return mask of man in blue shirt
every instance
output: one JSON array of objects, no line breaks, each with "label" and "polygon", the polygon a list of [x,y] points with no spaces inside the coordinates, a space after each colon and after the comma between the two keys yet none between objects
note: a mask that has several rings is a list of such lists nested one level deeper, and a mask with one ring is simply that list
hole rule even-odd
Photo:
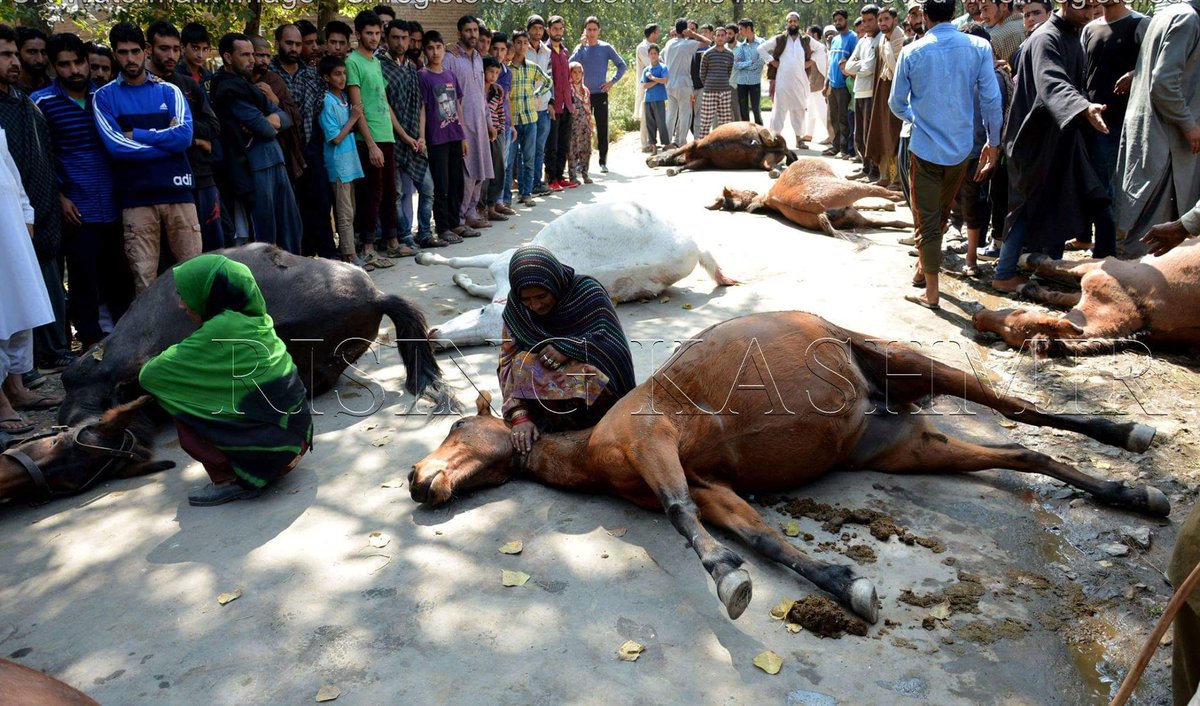
[{"label": "man in blue shirt", "polygon": [[[938,273],[940,269],[942,232],[953,200],[965,176],[981,181],[992,171],[998,154],[1002,119],[1001,98],[994,73],[993,52],[988,42],[957,31],[952,24],[955,0],[925,0],[924,10],[928,31],[922,40],[902,49],[888,106],[897,117],[913,125],[908,154],[913,207],[920,258],[912,285],[926,289],[924,295],[904,298],[927,308],[939,309]],[[974,144],[974,108],[976,91],[987,135],[987,143],[982,150],[976,175],[966,175],[966,166]]]},{"label": "man in blue shirt", "polygon": [[760,111],[761,83],[764,63],[758,53],[758,48],[764,41],[756,37],[754,22],[747,17],[738,21],[739,34],[742,39],[734,53],[737,88],[736,99],[743,119],[749,120],[750,112],[754,113],[754,121],[759,125],[763,125]]},{"label": "man in blue shirt", "polygon": [[109,157],[96,126],[93,107],[94,85],[90,82],[87,50],[78,35],[55,34],[48,43],[48,58],[56,77],[51,85],[34,93],[32,99],[45,117],[50,131],[64,221],[64,252],[68,266],[69,287],[68,314],[85,351],[105,336],[100,324],[99,305],[106,305],[114,323],[123,315],[133,296],[132,278],[125,259],[121,229],[120,212],[116,205]]},{"label": "man in blue shirt", "polygon": [[851,98],[844,71],[845,63],[853,52],[858,40],[857,35],[849,29],[848,12],[840,8],[833,13],[834,28],[837,32],[831,43],[829,51],[829,69],[824,93],[829,105],[829,118],[833,131],[833,144],[822,153],[827,156],[843,155],[848,157],[853,155],[854,149],[849,137],[849,113]]},{"label": "man in blue shirt", "polygon": [[[626,63],[609,43],[598,40],[601,30],[599,18],[590,15],[585,21],[583,40],[570,57],[570,62],[578,62],[583,66],[585,86],[590,90],[590,104],[595,122],[600,171],[607,174],[608,134],[608,103],[609,91],[623,76],[627,68]],[[616,73],[608,79],[608,66],[610,62],[616,66]]]}]

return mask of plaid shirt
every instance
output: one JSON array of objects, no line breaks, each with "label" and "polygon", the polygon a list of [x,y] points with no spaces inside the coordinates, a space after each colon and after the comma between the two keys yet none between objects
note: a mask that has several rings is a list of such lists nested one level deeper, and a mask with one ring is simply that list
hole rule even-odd
[{"label": "plaid shirt", "polygon": [[300,113],[301,119],[300,126],[305,146],[311,143],[314,130],[314,123],[322,107],[325,85],[317,70],[300,62],[296,72],[292,75],[285,69],[277,56],[272,59],[271,70],[279,75],[288,89]]},{"label": "plaid shirt", "polygon": [[541,67],[527,59],[522,65],[511,64],[512,78],[512,87],[509,95],[511,110],[512,123],[517,126],[537,122],[537,100],[550,93],[553,87],[552,80]]},{"label": "plaid shirt", "polygon": [[990,36],[994,54],[997,59],[1009,61],[1016,50],[1023,42],[1025,38],[1023,19],[1020,13],[1014,12],[998,25],[987,29]]},{"label": "plaid shirt", "polygon": [[[388,103],[398,122],[411,139],[420,139],[420,120],[422,104],[417,70],[407,63],[398,62],[389,55],[383,55],[379,60],[386,85],[385,92]],[[419,184],[424,177],[427,166],[425,154],[413,152],[408,145],[398,138],[395,153],[396,162],[399,169],[407,174],[415,182]]]}]

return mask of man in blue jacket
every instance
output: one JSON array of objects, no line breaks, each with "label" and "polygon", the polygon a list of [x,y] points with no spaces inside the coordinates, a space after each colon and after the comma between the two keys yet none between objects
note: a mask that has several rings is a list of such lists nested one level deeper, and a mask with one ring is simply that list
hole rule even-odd
[{"label": "man in blue jacket", "polygon": [[132,23],[122,22],[110,29],[109,40],[120,70],[115,80],[96,91],[94,98],[95,119],[101,137],[113,161],[117,200],[122,209],[125,251],[138,293],[146,289],[157,277],[161,232],[165,228],[170,249],[176,261],[182,261],[201,253],[201,231],[193,195],[193,174],[185,152],[193,142],[192,117],[184,95],[177,87],[149,75],[145,68],[145,38],[142,30]]},{"label": "man in blue jacket", "polygon": [[99,313],[100,304],[106,305],[114,324],[123,314],[133,296],[132,280],[123,251],[120,214],[115,201],[110,159],[96,126],[93,105],[94,86],[91,82],[87,50],[78,35],[64,33],[54,35],[48,42],[49,63],[56,77],[51,85],[34,93],[32,99],[46,119],[51,135],[64,222],[63,233],[69,283],[68,315],[85,350],[103,338]]}]

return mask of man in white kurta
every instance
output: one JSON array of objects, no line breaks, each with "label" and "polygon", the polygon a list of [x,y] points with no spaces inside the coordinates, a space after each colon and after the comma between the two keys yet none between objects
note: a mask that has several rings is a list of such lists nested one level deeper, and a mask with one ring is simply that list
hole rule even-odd
[{"label": "man in white kurta", "polygon": [[[640,124],[640,141],[643,152],[649,152],[651,147],[646,123],[643,112],[644,96],[647,84],[642,83],[641,78],[645,69],[650,65],[648,50],[651,44],[656,42],[659,31],[656,25],[652,25],[653,29],[653,34],[646,37],[636,48],[636,80],[634,112],[634,116]],[[649,26],[646,31],[650,31]]]},{"label": "man in white kurta", "polygon": [[0,379],[3,383],[0,393],[0,432],[23,433],[31,428],[19,415],[16,408],[34,403],[39,397],[28,391],[22,383],[22,375],[33,369],[32,329],[55,321],[49,299],[42,281],[41,270],[32,245],[34,210],[25,193],[19,171],[8,149],[6,133],[0,128],[0,284]]},{"label": "man in white kurta", "polygon": [[779,42],[787,42],[780,56],[776,69],[776,89],[771,114],[770,130],[777,135],[782,135],[785,122],[789,117],[799,148],[805,148],[802,138],[805,134],[805,121],[806,109],[809,98],[809,81],[806,69],[812,60],[807,56],[805,36],[800,30],[800,19],[798,13],[792,12],[787,16],[787,31],[763,43],[758,49],[759,54],[767,64],[773,63],[775,51]]},{"label": "man in white kurta", "polygon": [[811,79],[804,134],[807,140],[815,139],[815,128],[819,127],[823,132],[827,133],[827,104],[822,89],[812,89],[818,84],[823,87],[828,75],[828,51],[821,39],[821,32],[818,28],[817,32],[809,32],[810,39],[809,44],[813,63],[810,73]]}]

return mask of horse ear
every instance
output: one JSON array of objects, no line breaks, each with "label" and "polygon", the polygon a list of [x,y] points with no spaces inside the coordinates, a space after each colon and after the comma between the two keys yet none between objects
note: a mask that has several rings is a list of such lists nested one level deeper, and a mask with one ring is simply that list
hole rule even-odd
[{"label": "horse ear", "polygon": [[111,408],[102,415],[100,421],[95,428],[96,432],[107,437],[112,437],[120,435],[127,429],[137,416],[140,409],[153,402],[153,397],[149,395],[144,395],[130,402]]},{"label": "horse ear", "polygon": [[492,416],[490,405],[493,396],[488,391],[481,391],[476,401],[477,412],[478,416]]},{"label": "horse ear", "polygon": [[1080,336],[1084,333],[1084,329],[1068,319],[1064,317],[1058,319],[1056,322],[1058,331],[1061,335],[1076,336]]}]

